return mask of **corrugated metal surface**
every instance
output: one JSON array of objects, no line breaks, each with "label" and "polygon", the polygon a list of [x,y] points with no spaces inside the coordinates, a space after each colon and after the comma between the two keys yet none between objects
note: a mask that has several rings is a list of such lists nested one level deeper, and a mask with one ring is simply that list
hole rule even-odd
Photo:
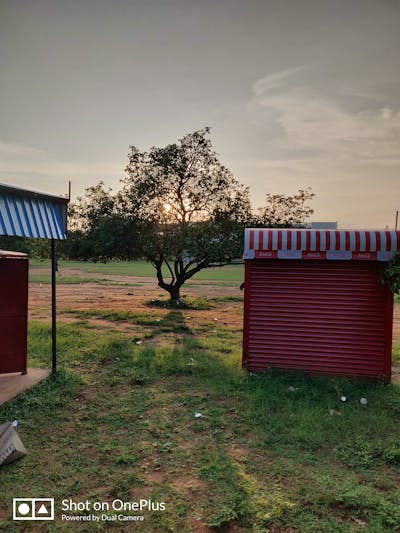
[{"label": "corrugated metal surface", "polygon": [[245,240],[244,259],[258,258],[269,259],[298,259],[375,260],[388,261],[400,247],[400,232],[392,231],[366,231],[342,230],[266,229],[245,229]]},{"label": "corrugated metal surface", "polygon": [[40,198],[27,197],[0,192],[0,235],[53,239],[64,240],[66,237],[66,207],[65,203],[53,202]]},{"label": "corrugated metal surface", "polygon": [[359,375],[389,378],[391,369],[391,338],[393,297],[390,291],[379,282],[379,275],[376,271],[377,263],[369,262],[281,261],[246,260],[244,339],[243,361],[251,371],[259,371],[271,367],[276,367],[334,374]]},{"label": "corrugated metal surface", "polygon": [[0,369],[0,373],[22,372],[26,370],[27,362],[27,314],[28,292],[28,260],[25,258],[18,257],[8,258],[0,257]]}]

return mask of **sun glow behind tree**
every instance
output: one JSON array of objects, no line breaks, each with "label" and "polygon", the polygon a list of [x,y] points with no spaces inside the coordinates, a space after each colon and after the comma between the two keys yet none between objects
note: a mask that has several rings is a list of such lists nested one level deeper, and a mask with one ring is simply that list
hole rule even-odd
[{"label": "sun glow behind tree", "polygon": [[[239,183],[228,169],[220,163],[208,137],[210,129],[206,128],[185,136],[176,143],[160,148],[153,147],[147,152],[142,152],[132,146],[126,171],[128,175],[123,181],[124,185],[119,197],[125,213],[131,213],[143,223],[143,252],[156,269],[159,286],[168,291],[172,300],[180,299],[180,289],[186,280],[202,269],[225,264],[241,256],[243,222],[251,216],[251,210],[248,189]],[[169,274],[168,279],[164,276],[165,267]]]}]

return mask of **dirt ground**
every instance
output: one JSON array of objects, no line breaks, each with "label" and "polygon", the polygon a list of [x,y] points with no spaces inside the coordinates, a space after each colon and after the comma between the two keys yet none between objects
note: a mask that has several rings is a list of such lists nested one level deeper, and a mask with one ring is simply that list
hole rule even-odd
[{"label": "dirt ground", "polygon": [[[113,283],[130,283],[126,286],[110,285],[100,285],[96,283],[72,284],[57,284],[57,298],[58,320],[63,321],[72,320],[68,315],[63,315],[63,311],[71,309],[89,309],[139,311],[149,311],[150,309],[146,302],[152,299],[166,299],[167,293],[158,287],[154,278],[123,276],[101,275],[101,280],[106,279]],[[220,304],[209,310],[198,310],[194,311],[197,320],[212,321],[216,319],[220,324],[235,327],[241,327],[243,319],[240,311],[242,307],[242,302],[228,301]],[[232,283],[221,285],[211,281],[197,281],[183,288],[182,294],[194,297],[208,298],[234,296],[239,297],[243,294],[238,284]],[[51,285],[34,283],[29,286],[29,315],[31,319],[49,320],[51,316]],[[64,276],[77,275],[76,269],[70,272],[63,269]],[[165,314],[165,309],[153,309],[154,313]],[[94,277],[92,275],[79,272],[80,277]],[[186,318],[190,318],[191,310],[185,310]],[[31,273],[41,273],[33,268]]]}]

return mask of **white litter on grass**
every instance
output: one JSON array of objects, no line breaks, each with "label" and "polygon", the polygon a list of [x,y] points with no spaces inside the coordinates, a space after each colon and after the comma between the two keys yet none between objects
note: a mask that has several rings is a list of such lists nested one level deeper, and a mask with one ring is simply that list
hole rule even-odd
[{"label": "white litter on grass", "polygon": [[362,397],[361,399],[360,397],[360,401],[361,405],[367,405],[368,402],[366,398]]},{"label": "white litter on grass", "polygon": [[203,417],[205,416],[202,414],[203,413],[197,412],[194,414],[194,418],[198,418]]},{"label": "white litter on grass", "polygon": [[138,340],[140,341],[136,341],[137,346],[138,345],[141,345],[142,343],[142,341]]},{"label": "white litter on grass", "polygon": [[345,396],[341,396],[340,399],[342,402],[346,402],[347,401],[347,397]]},{"label": "white litter on grass", "polygon": [[292,386],[289,386],[287,389],[287,391],[292,392],[296,391],[298,389]]},{"label": "white litter on grass", "polygon": [[14,420],[12,423],[12,427],[16,428],[17,426],[18,428],[19,422],[16,420]]}]

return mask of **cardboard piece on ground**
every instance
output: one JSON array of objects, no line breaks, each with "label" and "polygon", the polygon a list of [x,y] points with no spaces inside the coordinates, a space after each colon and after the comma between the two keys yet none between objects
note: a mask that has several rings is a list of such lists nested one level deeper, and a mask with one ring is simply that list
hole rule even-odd
[{"label": "cardboard piece on ground", "polygon": [[10,463],[26,454],[26,450],[24,446],[16,432],[11,423],[8,422],[0,426],[0,465]]}]

